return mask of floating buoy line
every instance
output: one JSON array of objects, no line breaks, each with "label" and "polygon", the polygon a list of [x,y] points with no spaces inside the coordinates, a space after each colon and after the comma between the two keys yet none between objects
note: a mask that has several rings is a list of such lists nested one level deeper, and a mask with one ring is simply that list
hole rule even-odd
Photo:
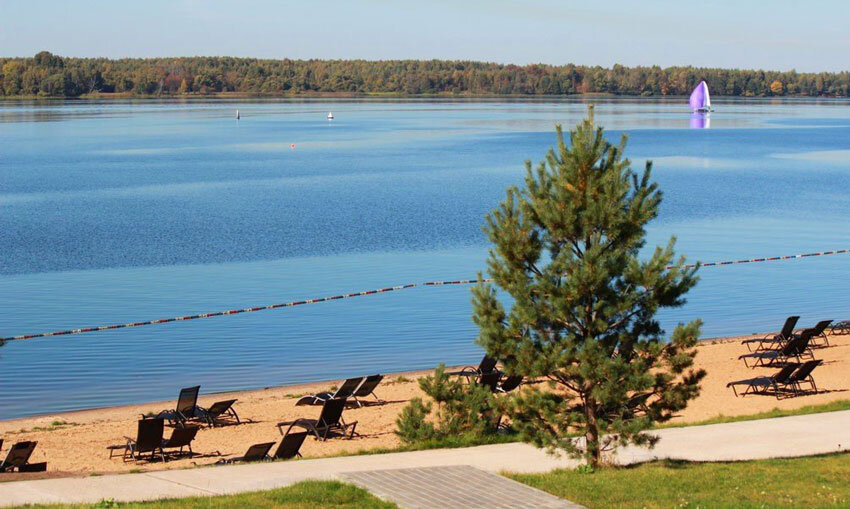
[{"label": "floating buoy line", "polygon": [[[29,339],[72,335],[100,331],[134,327],[231,315],[298,306],[403,290],[419,286],[424,287],[454,285],[464,285],[478,283],[479,279],[463,279],[461,280],[450,280],[428,281],[421,283],[413,283],[357,292],[269,305],[198,314],[118,324],[88,327],[59,331],[38,333],[7,337],[0,337],[0,342],[25,340]],[[703,263],[698,266],[705,267],[787,260],[850,253],[850,249],[835,250],[792,255],[788,255]],[[693,268],[699,264],[687,264],[682,268]],[[486,278],[481,282],[492,282],[492,279]],[[295,148],[293,143],[290,148]]]}]

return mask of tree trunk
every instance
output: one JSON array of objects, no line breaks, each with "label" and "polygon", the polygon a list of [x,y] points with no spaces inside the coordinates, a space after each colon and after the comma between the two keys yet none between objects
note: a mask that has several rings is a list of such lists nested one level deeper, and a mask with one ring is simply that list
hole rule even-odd
[{"label": "tree trunk", "polygon": [[599,435],[599,431],[597,417],[597,411],[595,399],[588,396],[585,400],[586,431],[585,435],[586,441],[586,451],[585,455],[588,465],[594,468],[599,467],[601,456],[601,451]]}]

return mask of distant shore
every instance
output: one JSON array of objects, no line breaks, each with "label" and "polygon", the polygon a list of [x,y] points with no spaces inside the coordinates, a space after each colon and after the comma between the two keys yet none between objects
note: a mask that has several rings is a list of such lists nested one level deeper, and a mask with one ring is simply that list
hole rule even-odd
[{"label": "distant shore", "polygon": [[[74,97],[38,95],[24,95],[0,96],[0,105],[4,101],[18,101],[22,100],[41,101],[130,100],[184,100],[188,101],[245,99],[249,100],[278,99],[452,99],[464,100],[469,99],[511,101],[527,101],[566,100],[570,99],[583,100],[601,99],[606,100],[616,99],[642,101],[673,102],[686,102],[687,96],[681,95],[648,96],[606,93],[590,93],[543,95],[532,95],[510,94],[505,95],[440,93],[426,94],[372,93],[317,92],[290,94],[261,94],[242,92],[227,92],[179,94],[139,94],[130,92],[85,94]],[[850,98],[843,96],[827,96],[787,95],[780,97],[746,96],[732,96],[712,95],[713,100],[750,101],[782,101],[786,100],[811,102],[845,100]]]},{"label": "distant shore", "polygon": [[444,99],[448,98],[465,99],[525,99],[529,100],[540,99],[596,98],[659,99],[680,99],[685,96],[644,97],[603,93],[572,94],[566,95],[527,95],[511,94],[505,95],[440,93],[418,94],[378,93],[324,92],[309,92],[290,94],[261,94],[245,92],[226,92],[175,94],[139,94],[131,92],[118,92],[116,93],[104,93],[84,94],[74,97],[39,95],[26,95],[0,96],[0,100],[103,100],[126,99],[181,99],[192,100],[215,99],[305,99],[314,98],[318,99],[329,98],[351,99],[362,98],[423,99]]}]

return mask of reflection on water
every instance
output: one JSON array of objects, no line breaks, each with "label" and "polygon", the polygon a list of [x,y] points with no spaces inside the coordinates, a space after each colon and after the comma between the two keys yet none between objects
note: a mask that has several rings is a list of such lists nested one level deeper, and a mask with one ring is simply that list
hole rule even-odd
[{"label": "reflection on water", "polygon": [[[94,102],[2,103],[0,113],[0,336],[141,320],[268,304],[427,280],[468,278],[485,268],[487,241],[481,230],[484,215],[503,198],[506,186],[522,183],[525,159],[540,160],[554,141],[553,125],[573,125],[586,113],[584,101],[424,101]],[[431,287],[280,310],[6,344],[0,353],[0,418],[78,408],[171,398],[178,387],[202,383],[206,391],[243,389],[389,371],[474,362],[477,354],[468,287]],[[676,234],[678,250],[693,260],[714,261],[850,247],[846,216],[850,176],[848,103],[839,101],[719,101],[710,129],[690,129],[695,119],[682,101],[598,101],[595,115],[614,141],[629,134],[627,153],[638,168],[652,158],[655,177],[665,194],[660,217],[650,226],[648,249]],[[776,329],[787,314],[802,314],[801,325],[823,318],[845,318],[847,257],[838,256],[782,262],[707,268],[685,307],[662,314],[664,327],[701,316],[708,336]],[[232,118],[237,106],[243,119]]]},{"label": "reflection on water", "polygon": [[698,113],[696,112],[691,114],[690,121],[690,129],[706,129],[710,128],[711,119],[710,117],[710,113]]}]

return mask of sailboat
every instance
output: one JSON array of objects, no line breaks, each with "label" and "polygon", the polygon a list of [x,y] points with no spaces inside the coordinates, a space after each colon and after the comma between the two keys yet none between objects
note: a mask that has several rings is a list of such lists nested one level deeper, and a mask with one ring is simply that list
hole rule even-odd
[{"label": "sailboat", "polygon": [[240,114],[238,109],[237,108],[235,117],[238,121],[240,118]]},{"label": "sailboat", "polygon": [[333,114],[331,113],[333,112],[329,112],[327,116],[328,121],[329,120],[333,120],[334,118]]},{"label": "sailboat", "polygon": [[705,113],[713,111],[711,107],[711,102],[708,87],[705,81],[701,81],[695,88],[691,94],[690,97],[689,103],[694,112]]}]

